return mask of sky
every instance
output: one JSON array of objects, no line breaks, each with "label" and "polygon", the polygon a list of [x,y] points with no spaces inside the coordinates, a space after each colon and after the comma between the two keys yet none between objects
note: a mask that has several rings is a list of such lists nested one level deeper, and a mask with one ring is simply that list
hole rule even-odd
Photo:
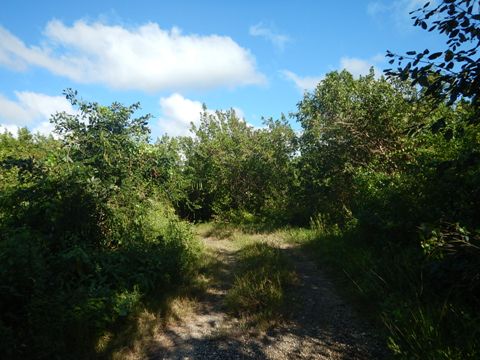
[{"label": "sky", "polygon": [[[409,12],[423,5],[426,0],[364,0],[228,1],[108,1],[50,1],[0,0],[0,130],[15,133],[18,128],[26,126],[33,132],[49,134],[53,128],[49,121],[50,115],[58,111],[75,112],[62,93],[64,89],[74,88],[83,100],[96,102],[107,105],[117,101],[127,105],[140,102],[142,108],[137,115],[151,114],[152,141],[166,132],[172,136],[187,135],[191,122],[198,122],[202,104],[213,110],[233,109],[250,124],[257,127],[262,126],[262,117],[275,119],[294,112],[305,91],[312,91],[325,74],[331,71],[346,69],[356,76],[367,74],[372,65],[378,74],[389,65],[384,56],[387,49],[401,54],[409,50],[442,49],[445,39],[412,26]],[[292,117],[291,122],[294,129],[299,127]]]}]

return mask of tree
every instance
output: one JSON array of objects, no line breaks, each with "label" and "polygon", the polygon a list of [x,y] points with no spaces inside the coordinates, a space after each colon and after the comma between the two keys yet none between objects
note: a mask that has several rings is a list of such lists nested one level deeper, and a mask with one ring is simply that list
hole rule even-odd
[{"label": "tree", "polygon": [[480,6],[477,0],[443,0],[438,3],[434,1],[428,2],[422,7],[412,12],[414,25],[430,32],[436,31],[447,36],[447,48],[433,53],[428,49],[418,52],[414,50],[408,52],[404,55],[399,55],[387,50],[387,57],[391,58],[390,64],[397,62],[398,67],[394,69],[385,69],[386,74],[390,77],[399,77],[403,80],[411,79],[414,85],[418,83],[424,88],[426,95],[432,95],[439,99],[447,99],[450,105],[460,99],[469,100],[476,110],[475,114],[478,119],[480,108],[480,60],[477,53],[480,45]]},{"label": "tree", "polygon": [[317,87],[313,93],[306,94],[304,98],[298,105],[297,119],[304,130],[299,140],[301,153],[300,168],[303,196],[302,203],[311,208],[305,209],[307,219],[318,212],[327,213],[340,222],[344,208],[349,208],[353,191],[352,178],[355,169],[369,165],[373,161],[380,163],[383,171],[394,171],[394,164],[390,160],[391,153],[401,149],[401,137],[408,127],[412,106],[409,97],[413,95],[411,89],[393,85],[384,78],[376,79],[372,70],[369,75],[355,79],[346,71],[329,73]]},{"label": "tree", "polygon": [[288,189],[293,171],[290,160],[295,152],[295,134],[284,118],[278,121],[266,120],[264,129],[256,129],[237,116],[233,109],[225,112],[218,111],[213,114],[204,109],[199,126],[193,126],[191,130],[194,136],[182,139],[185,159],[183,171],[186,181],[187,201],[180,208],[182,215],[198,220],[204,220],[215,216],[230,220],[249,221],[256,217],[263,220],[279,220],[278,214],[287,209]]},{"label": "tree", "polygon": [[68,160],[80,162],[95,169],[95,176],[99,179],[112,181],[115,185],[119,185],[123,179],[127,178],[139,169],[138,155],[141,148],[140,144],[147,142],[150,131],[148,127],[149,114],[134,118],[131,117],[140,107],[138,103],[128,106],[124,106],[118,103],[114,103],[107,107],[94,102],[86,102],[78,99],[76,90],[67,89],[64,93],[73,106],[77,106],[80,111],[74,114],[58,113],[53,115],[51,120],[55,127],[55,132],[60,135],[61,141],[67,154]]},{"label": "tree", "polygon": [[96,358],[100,356],[96,344],[106,331],[140,309],[142,300],[155,291],[155,297],[185,280],[194,270],[199,249],[188,226],[178,220],[162,191],[171,180],[167,173],[175,160],[168,149],[156,148],[148,142],[147,116],[133,117],[137,104],[127,107],[117,103],[107,106],[77,100],[75,91],[67,90],[66,95],[79,110],[74,114],[60,113],[51,117],[60,138],[32,136],[23,128],[16,139],[11,134],[0,134],[0,281],[2,292],[0,299],[0,352],[5,359],[58,358]]}]

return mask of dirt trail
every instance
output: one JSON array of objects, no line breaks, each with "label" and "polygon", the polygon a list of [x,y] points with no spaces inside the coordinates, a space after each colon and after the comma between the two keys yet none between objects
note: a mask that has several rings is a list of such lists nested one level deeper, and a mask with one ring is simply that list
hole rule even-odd
[{"label": "dirt trail", "polygon": [[239,320],[227,314],[224,305],[224,299],[232,280],[232,269],[235,264],[235,249],[229,239],[210,238],[203,239],[206,246],[212,250],[218,260],[215,278],[203,296],[199,298],[193,313],[178,323],[168,326],[157,338],[155,344],[151,349],[149,359],[381,359],[385,358],[385,351],[372,334],[369,328],[356,318],[352,310],[335,292],[332,285],[312,261],[305,256],[299,248],[285,244],[278,245],[287,255],[294,266],[300,280],[293,292],[295,296],[287,321],[263,333],[249,331],[242,327]]}]

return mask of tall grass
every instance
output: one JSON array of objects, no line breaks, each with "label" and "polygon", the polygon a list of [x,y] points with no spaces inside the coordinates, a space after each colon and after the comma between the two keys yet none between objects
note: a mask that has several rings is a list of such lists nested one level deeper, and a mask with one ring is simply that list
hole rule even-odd
[{"label": "tall grass", "polygon": [[426,260],[419,246],[396,245],[384,238],[376,238],[362,231],[354,225],[342,230],[326,226],[321,222],[313,223],[311,229],[294,229],[284,232],[284,236],[287,240],[299,243],[325,268],[330,272],[339,290],[352,301],[357,308],[366,318],[376,323],[385,335],[385,340],[396,358],[405,359],[480,359],[479,337],[480,333],[480,313],[465,299],[455,298],[445,291],[439,291],[425,273]]}]

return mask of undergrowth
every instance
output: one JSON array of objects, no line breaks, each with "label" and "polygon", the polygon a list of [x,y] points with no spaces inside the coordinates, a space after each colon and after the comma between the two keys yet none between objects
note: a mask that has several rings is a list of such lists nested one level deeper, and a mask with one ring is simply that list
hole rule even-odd
[{"label": "undergrowth", "polygon": [[312,255],[318,263],[329,271],[336,284],[339,291],[351,301],[367,320],[372,320],[385,335],[385,340],[396,359],[479,359],[480,349],[478,340],[480,333],[479,323],[480,317],[472,299],[454,297],[453,289],[438,288],[435,277],[430,274],[433,267],[438,272],[442,265],[440,262],[434,262],[423,254],[420,247],[408,246],[404,244],[398,245],[364,232],[355,225],[342,230],[313,223],[312,229],[292,229],[284,232],[284,237],[289,241],[301,243],[308,253]]}]

